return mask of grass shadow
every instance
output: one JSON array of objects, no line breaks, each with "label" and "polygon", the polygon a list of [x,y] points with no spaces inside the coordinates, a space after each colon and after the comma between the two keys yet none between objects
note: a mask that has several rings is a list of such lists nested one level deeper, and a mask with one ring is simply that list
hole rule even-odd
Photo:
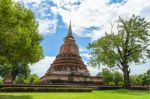
[{"label": "grass shadow", "polygon": [[32,97],[31,96],[23,95],[19,96],[11,95],[0,95],[0,99],[32,99]]}]

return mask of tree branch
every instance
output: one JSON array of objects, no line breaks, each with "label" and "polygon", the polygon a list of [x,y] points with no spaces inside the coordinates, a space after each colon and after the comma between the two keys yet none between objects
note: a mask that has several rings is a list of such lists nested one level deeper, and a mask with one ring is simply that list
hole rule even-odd
[{"label": "tree branch", "polygon": [[132,52],[127,55],[130,56],[137,52],[141,51],[145,49],[149,46],[150,46],[150,44],[148,44],[139,50],[135,50]]},{"label": "tree branch", "polygon": [[118,64],[116,65],[120,68],[119,69],[123,70],[123,68]]}]

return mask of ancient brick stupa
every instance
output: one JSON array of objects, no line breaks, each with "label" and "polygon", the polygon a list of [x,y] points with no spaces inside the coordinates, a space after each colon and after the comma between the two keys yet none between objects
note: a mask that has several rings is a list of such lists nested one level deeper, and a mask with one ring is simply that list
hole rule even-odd
[{"label": "ancient brick stupa", "polygon": [[44,84],[102,84],[102,78],[92,77],[91,77],[89,72],[81,58],[79,54],[79,49],[72,34],[71,21],[70,23],[67,37],[65,38],[64,43],[60,48],[59,53],[54,61],[51,65],[47,72],[41,79],[41,83]]}]

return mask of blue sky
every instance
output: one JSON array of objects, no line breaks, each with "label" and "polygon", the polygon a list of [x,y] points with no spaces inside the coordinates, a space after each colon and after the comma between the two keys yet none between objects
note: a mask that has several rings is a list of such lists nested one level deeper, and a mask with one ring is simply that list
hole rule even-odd
[{"label": "blue sky", "polygon": [[[138,15],[145,17],[149,22],[150,18],[150,12],[149,14],[150,8],[150,0],[14,0],[12,1],[18,2],[25,6],[26,8],[30,9],[34,12],[36,19],[39,23],[39,32],[44,38],[41,44],[45,58],[36,63],[31,65],[32,73],[36,73],[40,76],[44,75],[48,68],[55,58],[56,55],[58,54],[59,48],[63,42],[64,37],[67,35],[69,21],[71,20],[72,22],[72,26],[73,34],[75,38],[80,50],[80,55],[86,64],[89,60],[89,51],[85,48],[89,45],[88,44],[101,37],[105,34],[105,30],[109,32],[111,27],[111,23],[115,23],[115,22],[119,16],[125,17],[129,17],[133,14]],[[150,69],[150,62],[148,62],[148,63],[140,65],[139,65],[137,69],[136,66],[132,66],[131,71],[131,73],[135,74],[145,72],[149,67]],[[96,74],[100,71],[99,69],[95,69],[88,65],[89,66],[87,66],[92,76]],[[115,27],[114,30],[115,32]]]}]

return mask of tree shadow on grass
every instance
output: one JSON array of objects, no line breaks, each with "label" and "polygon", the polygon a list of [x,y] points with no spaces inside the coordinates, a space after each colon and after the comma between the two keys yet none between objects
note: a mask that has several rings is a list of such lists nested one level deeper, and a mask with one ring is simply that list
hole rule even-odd
[{"label": "tree shadow on grass", "polygon": [[113,93],[117,94],[121,94],[132,95],[140,95],[141,96],[146,94],[150,94],[150,92],[148,91],[142,91],[128,90],[121,89],[117,90],[109,91],[106,93],[115,94]]},{"label": "tree shadow on grass", "polygon": [[0,95],[0,99],[32,99],[32,97],[31,96],[23,95],[19,96],[11,95]]}]

